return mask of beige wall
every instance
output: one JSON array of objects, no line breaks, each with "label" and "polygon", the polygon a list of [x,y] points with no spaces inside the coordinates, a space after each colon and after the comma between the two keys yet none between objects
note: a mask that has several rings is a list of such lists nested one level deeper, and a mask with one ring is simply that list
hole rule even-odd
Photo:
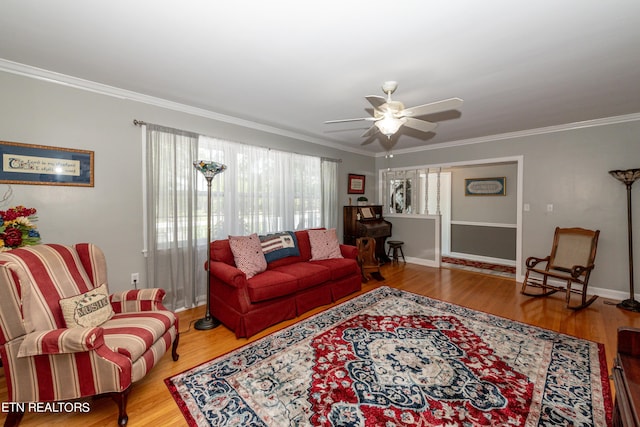
[{"label": "beige wall", "polygon": [[[529,256],[548,255],[555,226],[576,226],[601,230],[600,240],[595,269],[591,279],[591,286],[599,288],[600,293],[622,298],[628,290],[628,259],[625,187],[608,174],[609,169],[640,168],[640,121],[632,121],[486,142],[403,154],[397,150],[390,166],[385,158],[376,158],[376,168],[442,164],[517,156],[523,156],[523,204],[530,204],[530,212],[523,212],[522,223],[522,262]],[[635,221],[634,247],[640,249],[640,189],[640,184],[634,190],[633,208]],[[635,282],[640,281],[640,268],[635,268]],[[546,204],[554,204],[554,210],[550,214],[546,210]],[[635,265],[640,265],[636,256]]]},{"label": "beige wall", "polygon": [[[237,141],[303,153],[343,159],[340,165],[340,205],[348,202],[346,187],[348,172],[367,175],[366,197],[375,202],[378,171],[383,168],[443,164],[523,155],[523,202],[530,204],[531,210],[523,214],[523,257],[547,254],[555,225],[601,229],[600,244],[592,284],[602,289],[623,292],[628,291],[628,275],[626,201],[624,186],[609,176],[607,170],[640,167],[640,122],[627,122],[411,153],[394,150],[394,159],[375,158],[351,153],[293,138],[239,126],[148,104],[100,94],[0,71],[0,140],[91,150],[95,151],[95,188],[13,185],[13,197],[6,206],[20,204],[38,208],[38,225],[45,241],[67,243],[92,241],[106,250],[111,290],[128,289],[130,273],[141,272],[141,282],[145,284],[142,234],[141,129],[132,124],[133,118]],[[640,195],[637,183],[634,189],[635,248],[640,252]],[[548,203],[555,205],[552,213],[545,212]],[[640,268],[636,268],[636,282],[640,282]],[[0,193],[4,193],[6,186],[0,184]]]},{"label": "beige wall", "polygon": [[[142,157],[141,128],[133,125],[132,120],[136,119],[240,142],[307,154],[343,159],[339,165],[340,185],[340,204],[347,202],[347,173],[371,173],[374,169],[374,159],[324,146],[143,103],[105,95],[0,71],[0,140],[95,151],[95,188],[28,185],[12,185],[13,196],[3,208],[19,204],[37,208],[39,218],[37,225],[45,242],[65,243],[92,242],[102,247],[107,257],[110,290],[115,291],[130,288],[130,273],[139,272],[142,286],[148,286],[145,279],[145,259],[143,255],[142,214]],[[367,195],[373,200],[374,193],[367,180]],[[4,194],[8,187],[0,183],[0,194]],[[342,235],[340,217],[338,234]]]}]

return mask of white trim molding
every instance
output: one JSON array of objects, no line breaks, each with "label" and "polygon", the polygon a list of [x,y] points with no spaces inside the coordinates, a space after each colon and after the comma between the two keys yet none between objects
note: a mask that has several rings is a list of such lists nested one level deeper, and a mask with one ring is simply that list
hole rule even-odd
[{"label": "white trim molding", "polygon": [[[374,157],[380,157],[387,156],[387,152],[372,153],[368,151],[350,147],[336,142],[279,128],[256,122],[235,117],[151,96],[63,74],[15,62],[0,58],[0,71],[6,72],[71,87],[117,98],[130,100],[219,121],[269,133],[301,140],[351,153]],[[616,116],[539,128],[447,142],[399,150],[394,150],[394,154],[403,154],[491,142],[495,141],[543,134],[640,120],[640,113]]]}]

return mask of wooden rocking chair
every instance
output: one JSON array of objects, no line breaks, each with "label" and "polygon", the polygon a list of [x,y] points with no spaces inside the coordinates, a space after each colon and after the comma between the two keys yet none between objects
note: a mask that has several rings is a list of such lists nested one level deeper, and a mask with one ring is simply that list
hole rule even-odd
[{"label": "wooden rocking chair", "polygon": [[[564,291],[566,295],[566,303],[568,308],[575,309],[580,309],[589,305],[598,297],[595,295],[587,300],[587,288],[590,275],[593,269],[600,230],[593,231],[581,228],[556,228],[555,230],[551,254],[545,258],[529,257],[526,261],[527,270],[521,291],[522,294],[536,297],[550,295],[558,291]],[[571,305],[571,293],[581,294],[581,303],[577,305]],[[527,291],[527,287],[540,288],[540,292],[532,293]],[[543,269],[538,264],[547,262]],[[573,284],[579,285],[575,288],[571,287]]]},{"label": "wooden rocking chair", "polygon": [[356,239],[356,244],[358,251],[357,261],[360,266],[362,276],[362,280],[365,284],[369,279],[366,274],[366,270],[375,270],[370,276],[380,281],[385,280],[380,271],[381,264],[376,257],[376,239],[369,237],[361,237]]}]

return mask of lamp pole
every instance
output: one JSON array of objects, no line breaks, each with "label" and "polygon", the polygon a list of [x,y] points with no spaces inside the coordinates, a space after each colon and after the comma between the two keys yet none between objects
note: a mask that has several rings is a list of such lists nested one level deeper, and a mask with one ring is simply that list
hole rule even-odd
[{"label": "lamp pole", "polygon": [[640,312],[640,302],[635,300],[634,282],[633,261],[632,213],[631,194],[632,185],[640,176],[640,168],[636,169],[622,170],[615,170],[609,171],[610,174],[621,182],[626,186],[627,194],[627,214],[628,236],[629,270],[630,295],[629,299],[623,301],[616,305],[618,307],[627,310],[636,312]]},{"label": "lamp pole", "polygon": [[212,181],[214,176],[226,170],[226,166],[216,162],[203,160],[193,161],[194,167],[204,175],[207,182],[207,260],[206,264],[207,268],[206,307],[205,317],[198,320],[194,323],[194,328],[198,330],[208,330],[219,326],[220,321],[211,315],[210,306],[210,280],[211,242],[211,203]]}]

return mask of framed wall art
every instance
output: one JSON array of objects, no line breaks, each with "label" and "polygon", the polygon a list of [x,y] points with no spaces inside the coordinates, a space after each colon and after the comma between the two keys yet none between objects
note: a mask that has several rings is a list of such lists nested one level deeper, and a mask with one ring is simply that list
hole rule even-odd
[{"label": "framed wall art", "polygon": [[77,186],[94,187],[94,151],[80,150],[39,145],[0,141],[0,183],[7,184],[25,184],[48,185]]},{"label": "framed wall art", "polygon": [[506,177],[492,177],[490,178],[475,178],[465,179],[465,196],[502,196],[506,195]]},{"label": "framed wall art", "polygon": [[365,175],[348,174],[348,194],[365,194]]}]

